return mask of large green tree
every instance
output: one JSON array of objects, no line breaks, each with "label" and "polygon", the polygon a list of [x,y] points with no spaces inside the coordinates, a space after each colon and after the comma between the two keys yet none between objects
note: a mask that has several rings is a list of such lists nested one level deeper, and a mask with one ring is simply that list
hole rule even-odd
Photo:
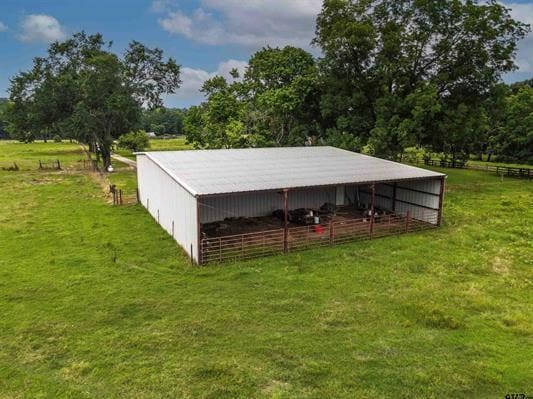
[{"label": "large green tree", "polygon": [[522,85],[515,94],[512,94],[505,99],[505,103],[503,115],[497,136],[495,140],[497,147],[497,152],[500,158],[509,161],[533,163],[533,88],[528,85]]},{"label": "large green tree", "polygon": [[7,98],[0,98],[0,138],[4,138],[8,136],[7,127],[6,116],[5,116],[7,108],[8,108],[9,104]]},{"label": "large green tree", "polygon": [[131,42],[122,59],[111,51],[111,43],[105,42],[100,34],[88,35],[81,31],[65,41],[52,43],[49,47],[46,57],[35,58],[32,69],[12,77],[9,91],[12,104],[7,111],[8,128],[14,137],[28,141],[38,137],[46,138],[58,133],[86,143],[102,157],[106,168],[110,163],[110,150],[112,141],[138,125],[143,106],[150,108],[161,106],[161,94],[174,92],[180,85],[180,68],[172,58],[165,61],[161,50],[148,48],[137,42]]},{"label": "large green tree", "polygon": [[[481,3],[471,0],[325,0],[318,18],[315,42],[324,51],[320,66],[324,78],[321,104],[324,126],[330,138],[340,137],[343,141],[356,147],[366,144],[379,156],[397,157],[405,147],[417,144],[430,146],[433,150],[449,152],[453,156],[471,151],[470,143],[479,142],[479,137],[486,128],[482,121],[483,104],[493,87],[500,81],[502,73],[513,71],[516,43],[528,32],[528,26],[512,19],[504,6],[493,0]],[[353,140],[346,140],[347,135],[353,136]]]},{"label": "large green tree", "polygon": [[233,82],[219,76],[213,77],[204,83],[202,90],[207,99],[202,105],[188,110],[185,122],[185,129],[189,141],[200,147],[219,148],[237,147],[303,145],[307,137],[319,135],[320,125],[318,72],[312,55],[301,49],[289,46],[282,48],[265,48],[252,55],[245,73],[241,79],[237,71],[232,71]]},{"label": "large green tree", "polygon": [[307,137],[319,135],[320,131],[319,127],[318,86],[318,75],[315,61],[311,54],[301,49],[290,46],[282,48],[264,48],[253,55],[250,60],[244,78],[243,85],[245,96],[249,101],[248,108],[251,108],[248,123],[256,132],[262,136],[262,142],[268,145],[303,145]]},{"label": "large green tree", "polygon": [[[189,109],[185,119],[185,129],[188,141],[201,148],[221,148],[244,147],[250,146],[252,138],[247,132],[243,122],[246,118],[247,110],[245,113],[246,102],[242,97],[242,89],[240,84],[236,82],[230,84],[224,77],[216,76],[203,83],[202,92],[207,96],[207,101],[200,105]],[[235,71],[233,76],[238,77]]]}]

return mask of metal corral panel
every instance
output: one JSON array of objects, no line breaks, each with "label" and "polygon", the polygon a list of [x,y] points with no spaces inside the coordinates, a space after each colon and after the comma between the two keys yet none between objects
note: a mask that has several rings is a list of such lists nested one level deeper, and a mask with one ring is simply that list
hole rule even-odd
[{"label": "metal corral panel", "polygon": [[341,185],[423,178],[444,176],[444,174],[331,147],[318,147],[253,148],[241,149],[147,152],[146,156],[155,162],[192,194],[196,196],[227,193],[261,191],[333,185]]},{"label": "metal corral panel", "polygon": [[[199,198],[200,214],[200,223],[206,223],[223,220],[229,217],[254,217],[270,215],[274,210],[283,208],[283,199],[281,194],[275,191],[235,194]],[[336,193],[334,187],[329,187],[325,188],[320,188],[296,190],[290,190],[288,194],[288,203],[289,209],[304,208],[318,208],[326,202],[335,203],[335,197]]]},{"label": "metal corral panel", "polygon": [[137,155],[137,168],[139,195],[141,202],[149,212],[158,222],[180,245],[194,260],[198,262],[198,241],[197,208],[196,198],[192,195],[150,159],[143,155]]}]

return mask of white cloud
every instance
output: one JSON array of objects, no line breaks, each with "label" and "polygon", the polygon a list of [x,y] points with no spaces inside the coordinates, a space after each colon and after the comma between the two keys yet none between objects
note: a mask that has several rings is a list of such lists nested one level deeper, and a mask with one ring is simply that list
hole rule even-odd
[{"label": "white cloud", "polygon": [[241,76],[243,75],[248,62],[230,59],[219,64],[217,70],[212,72],[209,72],[202,69],[197,69],[186,67],[181,67],[181,76],[182,84],[175,94],[169,95],[164,98],[164,101],[167,106],[178,106],[198,104],[204,100],[204,97],[200,90],[205,81],[215,76],[220,75],[231,81],[234,79],[231,77],[230,73],[232,69],[236,68]]},{"label": "white cloud", "polygon": [[[518,44],[517,57],[518,72],[524,72],[533,73],[533,35],[531,32],[527,37]],[[520,21],[528,24],[533,28],[533,3],[519,3],[503,2],[504,5],[511,10],[510,13],[513,18]]]},{"label": "white cloud", "polygon": [[314,35],[316,17],[321,8],[322,0],[272,0],[268,1],[258,0],[200,0],[200,7],[187,15],[173,3],[167,0],[155,0],[152,4],[152,10],[165,14],[159,21],[160,26],[169,33],[181,35],[198,42],[211,45],[226,44],[235,44],[253,48],[257,48],[269,45],[274,46],[293,45],[308,48]]},{"label": "white cloud", "polygon": [[40,14],[32,14],[24,17],[20,24],[21,32],[19,36],[19,39],[25,42],[41,42],[48,43],[65,38],[65,34],[64,30],[56,18],[48,15]]},{"label": "white cloud", "polygon": [[6,24],[4,24],[1,20],[0,22],[0,32],[8,31],[7,30],[8,28]]}]

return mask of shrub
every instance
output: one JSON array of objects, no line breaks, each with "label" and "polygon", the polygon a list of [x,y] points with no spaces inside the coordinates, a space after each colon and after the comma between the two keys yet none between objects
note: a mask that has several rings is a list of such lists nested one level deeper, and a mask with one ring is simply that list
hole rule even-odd
[{"label": "shrub", "polygon": [[150,147],[149,139],[145,131],[139,130],[140,131],[132,132],[128,133],[119,137],[118,142],[118,147],[121,148],[128,149],[134,152],[141,151]]},{"label": "shrub", "polygon": [[63,142],[62,141],[62,140],[61,136],[57,135],[54,135],[53,137],[53,141],[57,143]]}]

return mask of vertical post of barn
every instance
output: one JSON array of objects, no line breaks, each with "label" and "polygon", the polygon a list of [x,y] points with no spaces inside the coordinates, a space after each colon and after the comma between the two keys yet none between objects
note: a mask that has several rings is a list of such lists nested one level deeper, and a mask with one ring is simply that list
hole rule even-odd
[{"label": "vertical post of barn", "polygon": [[394,182],[393,186],[392,199],[392,204],[391,208],[394,213],[395,213],[396,209],[396,200],[397,186],[397,182]]},{"label": "vertical post of barn", "polygon": [[437,222],[437,226],[441,226],[442,217],[443,199],[444,193],[445,179],[446,178],[442,177],[440,183],[439,198],[438,211]]},{"label": "vertical post of barn", "polygon": [[288,251],[288,189],[283,189],[283,196],[284,216],[284,252],[287,253]]},{"label": "vertical post of barn", "polygon": [[375,209],[375,184],[371,184],[371,199],[370,218],[370,237],[372,240],[373,234],[374,223]]}]

